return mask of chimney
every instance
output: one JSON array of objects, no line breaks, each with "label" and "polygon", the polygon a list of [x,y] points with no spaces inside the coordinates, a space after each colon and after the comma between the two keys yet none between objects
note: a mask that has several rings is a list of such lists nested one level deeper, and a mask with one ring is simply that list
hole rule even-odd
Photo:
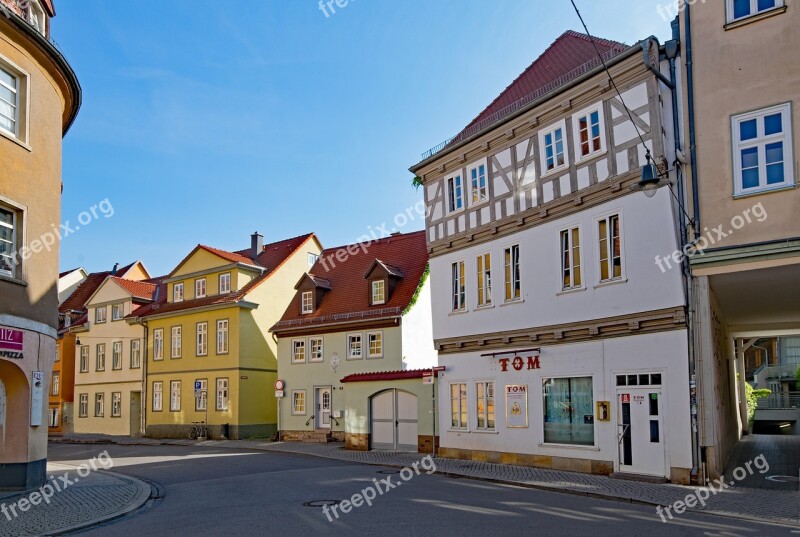
[{"label": "chimney", "polygon": [[257,260],[258,256],[263,250],[263,236],[256,231],[251,236],[251,259]]},{"label": "chimney", "polygon": [[115,263],[111,272],[111,275],[116,275],[119,268],[119,263]]}]

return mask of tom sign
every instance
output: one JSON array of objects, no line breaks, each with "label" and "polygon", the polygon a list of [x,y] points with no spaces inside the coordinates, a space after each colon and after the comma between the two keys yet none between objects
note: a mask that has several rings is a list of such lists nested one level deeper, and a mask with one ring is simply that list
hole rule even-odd
[{"label": "tom sign", "polygon": [[23,358],[23,332],[18,330],[13,330],[4,328],[0,328],[0,358],[21,359]]}]

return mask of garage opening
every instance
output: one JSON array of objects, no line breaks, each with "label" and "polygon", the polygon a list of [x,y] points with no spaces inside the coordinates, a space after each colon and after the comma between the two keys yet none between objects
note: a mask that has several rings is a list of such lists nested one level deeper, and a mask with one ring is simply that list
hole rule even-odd
[{"label": "garage opening", "polygon": [[417,396],[406,391],[391,389],[377,393],[370,398],[370,429],[371,449],[418,452],[418,417]]}]

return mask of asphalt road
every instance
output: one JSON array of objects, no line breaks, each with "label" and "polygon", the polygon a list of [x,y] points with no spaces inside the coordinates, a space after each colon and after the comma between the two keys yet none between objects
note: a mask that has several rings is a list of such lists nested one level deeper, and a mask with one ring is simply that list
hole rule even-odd
[{"label": "asphalt road", "polygon": [[[427,474],[424,469],[406,482],[390,469],[295,455],[172,446],[51,445],[49,456],[51,461],[80,463],[107,449],[114,459],[114,471],[158,483],[164,496],[131,515],[79,533],[86,536],[163,535],[170,536],[314,536],[318,535],[445,536],[544,535],[550,537],[584,535],[593,537],[660,536],[758,537],[799,535],[800,530],[700,514],[684,514],[664,524],[653,507],[603,500]],[[321,507],[304,507],[305,502],[347,499],[371,486],[376,496],[371,506],[363,504],[328,520]],[[374,489],[377,478],[381,494]]]}]

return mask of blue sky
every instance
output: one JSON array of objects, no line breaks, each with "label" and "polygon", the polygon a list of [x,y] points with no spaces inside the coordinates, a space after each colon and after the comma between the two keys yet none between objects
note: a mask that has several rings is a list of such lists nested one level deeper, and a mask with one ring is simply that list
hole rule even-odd
[{"label": "blue sky", "polygon": [[[101,217],[61,242],[61,269],[81,266],[96,272],[140,257],[155,276],[169,272],[198,242],[230,250],[248,247],[250,233],[258,229],[267,242],[314,231],[326,247],[345,244],[388,222],[422,198],[412,186],[408,168],[419,160],[421,153],[458,132],[566,29],[582,30],[568,0],[355,0],[326,17],[315,0],[140,0],[129,2],[101,0],[59,1],[52,32],[78,75],[84,90],[82,111],[64,142],[62,223],[107,198],[115,209],[112,218]],[[671,30],[656,8],[672,0],[577,0],[591,33],[631,44],[649,35],[668,40]],[[419,217],[402,228],[403,233],[423,228]]]}]

